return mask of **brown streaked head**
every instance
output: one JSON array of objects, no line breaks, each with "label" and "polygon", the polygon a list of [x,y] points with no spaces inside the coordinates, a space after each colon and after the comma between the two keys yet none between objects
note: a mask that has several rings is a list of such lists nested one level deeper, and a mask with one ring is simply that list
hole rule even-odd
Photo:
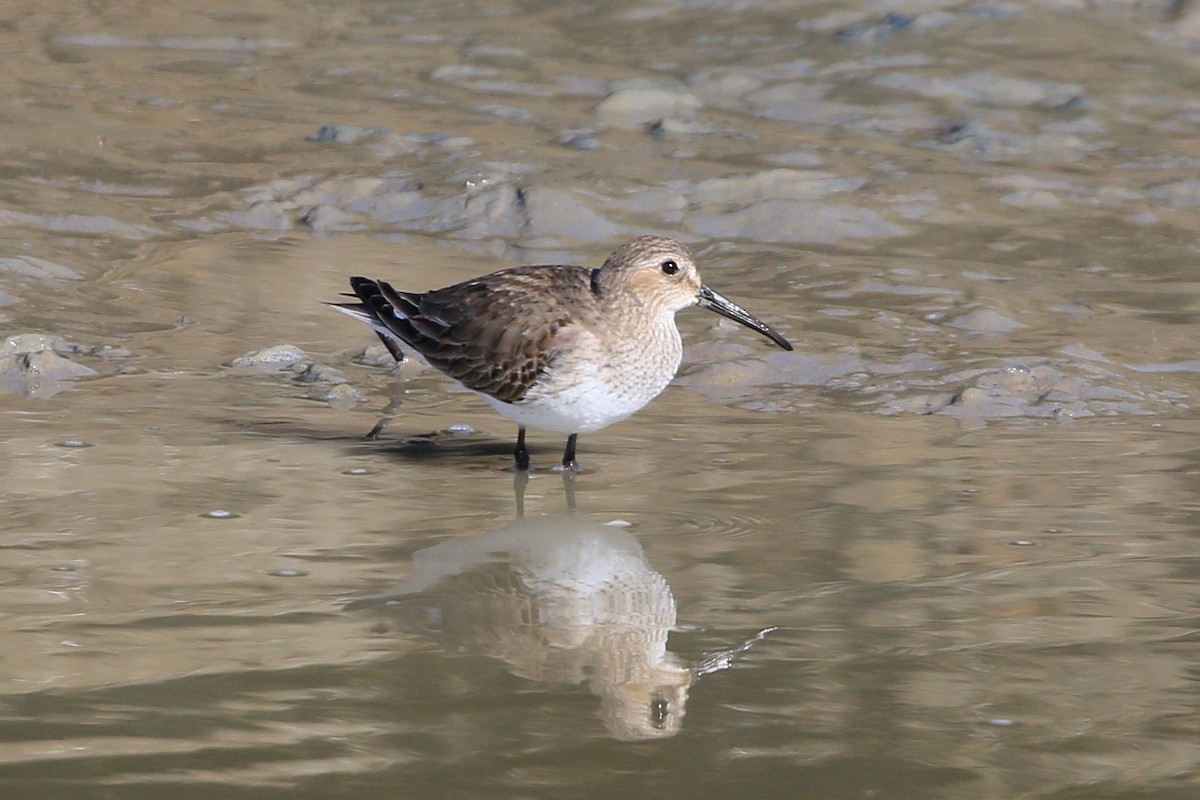
[{"label": "brown streaked head", "polygon": [[667,237],[648,235],[630,240],[616,249],[605,262],[597,276],[601,291],[630,292],[653,309],[672,314],[691,305],[700,305],[764,335],[785,350],[793,350],[792,345],[782,335],[738,305],[702,283],[692,252],[685,244]]}]

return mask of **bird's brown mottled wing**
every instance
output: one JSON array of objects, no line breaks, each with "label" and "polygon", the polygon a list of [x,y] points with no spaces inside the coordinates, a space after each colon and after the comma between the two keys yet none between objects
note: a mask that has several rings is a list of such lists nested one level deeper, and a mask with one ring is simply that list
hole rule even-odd
[{"label": "bird's brown mottled wing", "polygon": [[389,331],[424,356],[429,363],[472,389],[506,402],[519,402],[555,358],[558,331],[577,320],[571,310],[591,307],[590,269],[570,266],[540,266],[509,269],[424,294],[397,291],[386,282],[354,277],[350,283],[363,303]]}]

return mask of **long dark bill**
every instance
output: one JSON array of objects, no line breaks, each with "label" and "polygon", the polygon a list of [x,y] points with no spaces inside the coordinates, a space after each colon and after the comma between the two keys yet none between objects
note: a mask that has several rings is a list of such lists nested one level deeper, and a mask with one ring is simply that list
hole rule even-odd
[{"label": "long dark bill", "polygon": [[783,336],[739,306],[705,285],[702,285],[697,300],[698,305],[708,309],[737,322],[762,334],[770,339],[782,348],[789,351],[793,350],[793,346]]}]

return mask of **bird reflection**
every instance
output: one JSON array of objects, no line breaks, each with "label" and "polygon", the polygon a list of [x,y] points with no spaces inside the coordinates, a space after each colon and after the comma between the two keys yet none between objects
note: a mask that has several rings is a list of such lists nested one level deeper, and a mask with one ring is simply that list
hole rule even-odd
[{"label": "bird reflection", "polygon": [[600,699],[600,715],[609,734],[620,740],[640,740],[673,736],[681,729],[688,692],[696,674],[667,648],[668,633],[676,624],[676,603],[664,577],[652,568],[636,538],[627,531],[574,514],[529,519],[520,518],[506,527],[475,537],[446,541],[415,554],[411,576],[393,592],[353,602],[351,608],[376,607],[397,615],[406,625],[432,635],[447,649],[486,655],[503,661],[514,675],[536,681],[587,685]]},{"label": "bird reflection", "polygon": [[666,579],[652,567],[636,537],[621,527],[600,523],[577,511],[573,474],[562,474],[566,514],[526,518],[523,501],[529,478],[528,471],[517,470],[513,481],[517,518],[508,526],[473,537],[451,539],[414,553],[411,575],[392,591],[351,601],[347,609],[373,608],[388,611],[408,628],[433,636],[446,650],[485,655],[504,662],[512,674],[532,681],[587,685],[600,699],[600,716],[610,736],[628,741],[668,738],[680,732],[689,690],[698,678],[730,668],[736,659],[777,628],[769,626],[733,648],[707,653],[689,664],[667,648],[669,633],[676,625],[676,603]]}]

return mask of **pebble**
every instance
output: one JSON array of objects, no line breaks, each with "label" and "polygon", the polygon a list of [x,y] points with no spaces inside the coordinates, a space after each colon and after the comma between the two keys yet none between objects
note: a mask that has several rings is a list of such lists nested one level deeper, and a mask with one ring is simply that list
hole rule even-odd
[{"label": "pebble", "polygon": [[[381,343],[366,346],[357,357],[357,361],[363,365],[378,368],[394,369],[399,368],[400,363],[396,361],[389,350]],[[411,360],[406,357],[406,361]]]},{"label": "pebble", "polygon": [[31,352],[20,352],[0,356],[0,389],[37,398],[48,398],[67,388],[76,379],[96,376],[98,372],[88,367],[71,361],[50,350],[38,350]]},{"label": "pebble", "polygon": [[354,405],[362,400],[360,393],[351,385],[347,383],[339,383],[324,389],[317,389],[310,395],[313,399],[320,400],[338,407],[346,407]]},{"label": "pebble", "polygon": [[633,87],[619,89],[608,96],[595,108],[596,115],[603,124],[616,128],[633,130],[666,117],[689,119],[701,108],[702,102],[693,94],[683,89],[659,87]]},{"label": "pebble", "polygon": [[716,130],[712,125],[691,120],[685,120],[668,117],[647,124],[648,131],[657,138],[664,139],[684,138],[688,137],[711,134]]},{"label": "pebble", "polygon": [[968,312],[952,319],[947,324],[953,327],[979,334],[995,334],[1006,333],[1024,327],[1023,325],[1000,313],[991,309],[979,308]]},{"label": "pebble", "polygon": [[594,136],[592,131],[584,130],[574,130],[561,132],[556,138],[556,143],[579,150],[592,151],[600,149],[601,143],[599,139]]},{"label": "pebble", "polygon": [[27,333],[8,336],[0,345],[0,356],[50,351],[66,347],[66,342],[59,337],[36,333]]},{"label": "pebble", "polygon": [[279,344],[248,353],[231,360],[230,366],[237,367],[275,371],[289,368],[298,364],[308,365],[312,363],[312,359],[298,347],[288,344]]}]

